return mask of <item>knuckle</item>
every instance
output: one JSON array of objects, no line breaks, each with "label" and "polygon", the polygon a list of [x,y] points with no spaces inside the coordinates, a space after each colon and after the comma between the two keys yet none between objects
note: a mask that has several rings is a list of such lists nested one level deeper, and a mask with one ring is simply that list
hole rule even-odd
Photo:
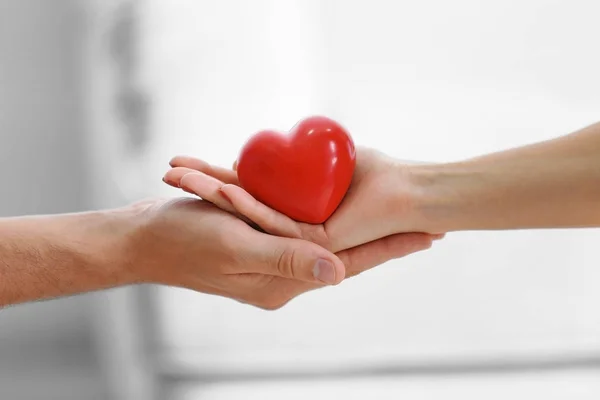
[{"label": "knuckle", "polygon": [[259,304],[258,307],[264,310],[271,311],[279,310],[280,309],[286,305],[290,300],[291,299],[275,298],[269,298]]},{"label": "knuckle", "polygon": [[277,285],[275,276],[264,276],[256,273],[256,279],[253,280],[241,296],[236,297],[237,301],[265,310],[278,310],[288,303],[291,299],[290,294]]},{"label": "knuckle", "polygon": [[287,250],[280,251],[280,252],[276,259],[276,266],[277,270],[281,276],[292,278],[296,279],[295,272],[295,268],[294,268],[297,258],[295,249]]},{"label": "knuckle", "polygon": [[286,305],[291,300],[292,296],[285,290],[272,284],[275,280],[273,278],[269,284],[263,287],[263,289],[253,293],[253,299],[252,304],[261,309],[270,311],[279,309]]},{"label": "knuckle", "polygon": [[278,215],[272,212],[265,212],[262,217],[263,223],[266,228],[271,230],[275,229],[278,225],[277,216]]},{"label": "knuckle", "polygon": [[366,271],[364,270],[352,269],[354,270],[347,270],[346,275],[346,279],[352,278],[357,276]]},{"label": "knuckle", "polygon": [[271,276],[267,283],[263,284],[259,290],[252,291],[252,304],[261,309],[271,311],[280,309],[290,302],[295,295],[280,284],[281,280]]},{"label": "knuckle", "polygon": [[248,210],[250,215],[256,216],[260,211],[260,203],[257,199],[252,196],[250,198],[251,200],[249,205],[248,206]]},{"label": "knuckle", "polygon": [[260,308],[266,311],[275,311],[279,309],[280,308],[277,304],[273,303],[264,303],[264,304],[257,306]]}]

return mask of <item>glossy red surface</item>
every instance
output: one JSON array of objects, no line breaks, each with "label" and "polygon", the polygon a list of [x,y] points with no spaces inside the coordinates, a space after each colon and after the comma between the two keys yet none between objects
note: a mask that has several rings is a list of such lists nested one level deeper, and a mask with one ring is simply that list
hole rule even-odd
[{"label": "glossy red surface", "polygon": [[354,144],[350,135],[340,124],[326,117],[315,116],[304,119],[294,126],[288,134],[267,130],[259,132],[252,136],[243,147],[238,158],[237,169],[241,186],[258,200],[276,210],[298,221],[316,224],[322,223],[331,216],[342,200],[350,185],[356,162]]}]

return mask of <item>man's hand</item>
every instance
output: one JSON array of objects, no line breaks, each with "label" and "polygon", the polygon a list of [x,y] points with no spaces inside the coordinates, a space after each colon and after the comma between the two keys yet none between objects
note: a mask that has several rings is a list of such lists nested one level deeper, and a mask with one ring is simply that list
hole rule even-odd
[{"label": "man's hand", "polygon": [[345,265],[351,274],[381,263],[383,259],[431,246],[430,240],[416,237],[397,246],[393,239],[372,243],[335,254],[316,244],[302,239],[273,236],[256,230],[235,216],[206,201],[188,198],[169,200],[150,200],[119,209],[87,213],[52,216],[0,219],[0,306],[56,297],[138,283],[152,283],[183,287],[201,292],[227,297],[266,309],[277,309],[301,293],[341,282],[346,274]]},{"label": "man's hand", "polygon": [[237,218],[207,202],[188,198],[171,200],[150,200],[120,209],[92,213],[0,220],[0,277],[0,305],[60,296],[136,283],[152,283],[183,287],[206,293],[220,295],[268,309],[278,308],[296,295],[313,287],[337,284],[344,279],[345,271],[343,262],[335,255],[313,243],[296,239],[282,238],[258,232]]},{"label": "man's hand", "polygon": [[131,236],[131,246],[135,251],[137,258],[129,261],[136,275],[146,282],[183,287],[206,293],[227,297],[268,309],[278,308],[300,293],[310,288],[337,284],[344,279],[345,271],[343,262],[335,255],[313,243],[296,239],[282,238],[266,234],[253,229],[241,220],[205,201],[187,198],[142,204],[138,217],[139,223],[135,233]]}]

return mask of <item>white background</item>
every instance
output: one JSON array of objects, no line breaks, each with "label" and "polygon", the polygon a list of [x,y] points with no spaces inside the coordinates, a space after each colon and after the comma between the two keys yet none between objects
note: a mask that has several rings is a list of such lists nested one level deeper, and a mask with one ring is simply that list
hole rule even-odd
[{"label": "white background", "polygon": [[[69,211],[118,206],[145,196],[180,195],[159,181],[172,155],[185,152],[222,165],[230,165],[243,141],[254,131],[269,127],[287,129],[305,115],[321,112],[346,124],[358,144],[376,147],[399,158],[438,161],[454,160],[557,136],[597,121],[600,102],[600,54],[598,50],[600,3],[593,0],[458,1],[206,0],[102,0],[86,1],[0,0],[0,148],[5,194],[0,204],[2,215]],[[191,373],[202,380],[174,386],[173,399],[312,398],[547,398],[598,399],[599,369],[499,373],[460,369],[463,364],[489,365],[525,361],[565,360],[597,356],[600,351],[598,231],[454,233],[426,252],[384,265],[338,287],[307,294],[276,313],[264,312],[227,300],[176,289],[159,288],[154,298],[139,297],[136,290],[117,290],[71,299],[16,307],[0,312],[0,398],[101,398],[106,389],[98,368],[102,366],[117,399],[151,398],[156,368],[166,374]],[[134,149],[114,101],[122,86],[109,39],[126,4],[134,4],[133,29],[141,29],[133,50],[139,57],[127,84],[149,95],[149,141]],[[379,368],[403,371],[445,365],[450,374],[356,376]],[[273,377],[277,374],[305,374],[295,380],[242,381],[253,373]],[[311,379],[308,374],[353,372],[350,378]]]},{"label": "white background", "polygon": [[[596,44],[600,31],[594,17],[600,9],[595,1],[529,1],[494,2],[456,1],[395,2],[391,1],[257,2],[148,2],[146,7],[145,68],[142,75],[155,94],[154,141],[146,165],[148,176],[160,176],[172,154],[191,154],[224,166],[230,165],[243,141],[255,131],[267,127],[286,129],[308,113],[325,113],[346,124],[358,144],[376,147],[400,158],[439,161],[453,160],[563,135],[597,120],[600,95],[600,58]],[[452,234],[428,252],[390,263],[334,288],[305,295],[277,313],[264,312],[221,299],[173,289],[160,290],[160,313],[164,351],[183,360],[195,359],[193,367],[220,371],[282,368],[301,369],[317,364],[328,367],[427,360],[555,354],[600,351],[599,283],[598,231],[538,231]],[[156,184],[156,190],[172,195],[177,193]]]}]

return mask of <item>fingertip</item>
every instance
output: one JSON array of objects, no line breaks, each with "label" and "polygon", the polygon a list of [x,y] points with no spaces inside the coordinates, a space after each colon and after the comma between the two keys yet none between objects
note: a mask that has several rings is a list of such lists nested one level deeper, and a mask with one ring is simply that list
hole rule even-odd
[{"label": "fingertip", "polygon": [[433,235],[421,233],[420,234],[416,234],[414,243],[414,247],[419,250],[425,250],[431,248],[435,239],[434,239]]},{"label": "fingertip", "polygon": [[393,235],[387,238],[390,248],[393,249],[394,258],[403,257],[409,254],[428,249],[433,246],[433,241],[432,235],[424,233],[406,233],[400,234]]},{"label": "fingertip", "polygon": [[313,268],[313,277],[321,283],[333,286],[337,285],[345,279],[345,275],[346,269],[342,261],[338,257],[322,256],[317,259]]},{"label": "fingertip", "polygon": [[257,234],[254,249],[272,249],[262,253],[261,258],[267,256],[275,274],[282,277],[310,283],[330,286],[339,284],[345,277],[345,267],[342,261],[334,254],[322,247],[312,242],[299,239],[286,238],[277,236]]},{"label": "fingertip", "polygon": [[165,183],[173,187],[178,188],[179,188],[179,180],[175,175],[177,174],[172,171],[174,170],[170,170],[163,176],[162,181]]},{"label": "fingertip", "polygon": [[223,184],[219,189],[219,190],[231,203],[232,199],[232,198],[236,198],[236,194],[237,194],[241,193],[238,191],[243,190],[243,189],[236,185],[232,184]]},{"label": "fingertip", "polygon": [[336,259],[334,263],[335,267],[336,274],[335,277],[336,277],[333,285],[335,286],[339,284],[345,279],[346,275],[346,268],[344,264],[340,259],[336,257]]},{"label": "fingertip", "polygon": [[181,160],[187,157],[180,155],[178,155],[170,159],[169,164],[172,168],[173,167],[181,166],[182,164]]},{"label": "fingertip", "polygon": [[199,171],[204,171],[210,169],[210,164],[203,160],[193,157],[182,155],[178,155],[171,159],[169,163],[171,167],[182,167]]},{"label": "fingertip", "polygon": [[219,193],[228,203],[233,204],[231,199],[227,193],[223,189],[224,185],[218,189]]},{"label": "fingertip", "polygon": [[422,233],[417,232],[413,233],[404,234],[412,239],[413,243],[417,246],[421,245],[425,245],[432,246],[433,242],[442,238],[444,234],[436,234]]},{"label": "fingertip", "polygon": [[197,195],[201,192],[201,186],[202,182],[201,181],[202,175],[199,173],[190,172],[182,176],[179,182],[179,187],[186,192]]},{"label": "fingertip", "polygon": [[191,172],[184,174],[181,178],[179,182],[181,188],[184,189],[190,189],[190,188],[194,183],[197,178],[197,177],[201,175],[198,173]]},{"label": "fingertip", "polygon": [[231,197],[228,186],[230,186],[229,184],[225,184],[221,186],[220,185],[219,192],[220,194],[230,202],[231,202]]}]

